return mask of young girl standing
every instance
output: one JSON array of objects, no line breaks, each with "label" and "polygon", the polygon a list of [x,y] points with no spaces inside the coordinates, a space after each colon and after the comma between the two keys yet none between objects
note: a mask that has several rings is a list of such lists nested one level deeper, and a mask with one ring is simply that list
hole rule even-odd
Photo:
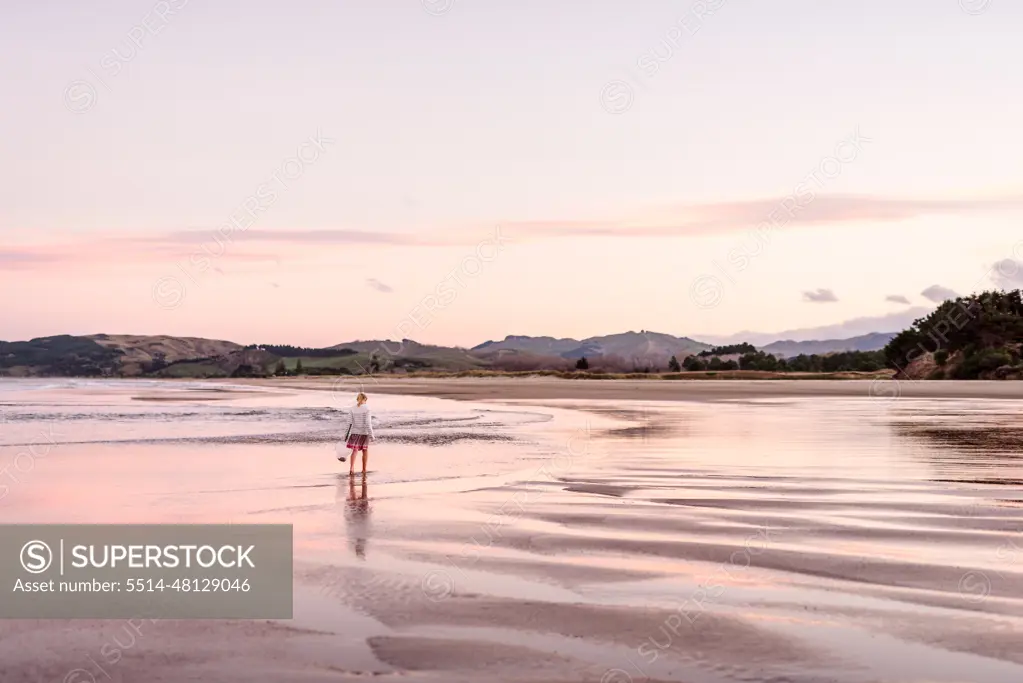
[{"label": "young girl standing", "polygon": [[[346,446],[351,450],[350,476],[354,476],[355,458],[358,450],[362,450],[362,473],[365,478],[367,470],[368,454],[368,444],[375,439],[373,429],[373,417],[367,405],[368,397],[361,391],[357,396],[357,405],[348,411],[348,424],[350,430]],[[337,458],[343,461],[343,455]]]}]

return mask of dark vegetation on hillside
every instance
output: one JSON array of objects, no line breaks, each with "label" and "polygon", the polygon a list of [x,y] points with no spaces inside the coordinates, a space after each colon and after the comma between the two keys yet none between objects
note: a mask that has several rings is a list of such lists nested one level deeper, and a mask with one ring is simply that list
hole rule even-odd
[{"label": "dark vegetation on hillside", "polygon": [[319,358],[336,357],[348,355],[354,355],[358,353],[355,349],[317,348],[298,347],[287,345],[263,345],[253,344],[245,347],[245,350],[262,350],[280,357],[306,357]]},{"label": "dark vegetation on hillside", "polygon": [[728,355],[756,353],[757,349],[752,345],[748,343],[741,343],[737,344],[715,347],[708,350],[702,351],[697,355],[701,357],[720,356]]},{"label": "dark vegetation on hillside", "polygon": [[711,357],[709,361],[702,359],[702,354],[686,358],[681,365],[687,371],[750,370],[776,372],[812,372],[816,373],[851,372],[874,372],[885,368],[882,352],[862,352],[854,351],[820,355],[801,355],[789,358],[779,358],[774,355],[755,350],[744,354],[737,360],[722,360],[716,356]]},{"label": "dark vegetation on hillside", "polygon": [[478,351],[402,343],[400,355],[389,353],[387,343],[361,342],[322,349],[277,345],[234,346],[217,356],[185,357],[209,352],[207,346],[191,344],[170,360],[161,350],[129,361],[124,348],[103,346],[89,338],[64,335],[21,342],[0,342],[0,376],[44,376],[263,377],[271,376],[436,373],[544,373],[591,378],[627,375],[685,377],[685,372],[850,373],[871,373],[893,368],[900,377],[963,379],[1023,379],[1023,292],[1018,290],[1006,292],[993,291],[943,302],[933,313],[914,322],[913,326],[895,336],[882,351],[848,351],[781,358],[745,343],[721,346],[695,353],[659,359],[648,356],[631,358],[610,354],[586,354],[570,358],[504,349]]},{"label": "dark vegetation on hillside", "polygon": [[[251,345],[238,351],[215,357],[196,357],[167,361],[161,352],[154,354],[150,362],[142,363],[134,375],[157,377],[211,378],[290,376],[325,376],[459,371],[445,360],[434,357],[392,356],[383,351],[363,353],[348,349],[312,349],[279,345]],[[674,356],[662,363],[644,359],[627,359],[616,355],[581,357],[573,361],[542,356],[490,358],[481,361],[479,369],[500,372],[559,371],[606,375],[637,374],[651,375],[664,372],[753,370],[777,372],[817,372],[874,371],[884,367],[880,352],[851,352],[780,359],[760,351],[752,351],[736,359],[722,360],[719,356],[689,355],[680,363]],[[65,336],[28,342],[0,343],[0,372],[5,368],[31,369],[30,375],[71,376],[124,376],[118,351],[103,347],[88,339]],[[743,344],[720,348],[728,352],[753,347]]]},{"label": "dark vegetation on hillside", "polygon": [[67,335],[61,335],[18,342],[0,342],[0,370],[21,366],[31,366],[39,369],[39,373],[54,376],[100,376],[114,372],[119,365],[121,355],[118,351],[104,347],[90,339]]},{"label": "dark vegetation on hillside", "polygon": [[910,328],[898,334],[883,350],[887,366],[896,370],[899,376],[915,378],[948,379],[993,379],[1020,378],[1023,374],[1023,293],[1019,290],[1006,291],[990,291],[946,301],[928,316],[916,320]]}]

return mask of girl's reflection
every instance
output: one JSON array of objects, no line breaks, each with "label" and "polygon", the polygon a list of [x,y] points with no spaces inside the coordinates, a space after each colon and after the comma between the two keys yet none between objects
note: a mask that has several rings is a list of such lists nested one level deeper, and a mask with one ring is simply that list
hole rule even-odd
[{"label": "girl's reflection", "polygon": [[338,499],[343,495],[343,479],[348,479],[348,494],[344,511],[349,545],[358,558],[365,559],[365,553],[369,532],[369,519],[370,511],[367,482],[364,477],[357,491],[355,479],[350,477],[339,477],[338,488]]}]

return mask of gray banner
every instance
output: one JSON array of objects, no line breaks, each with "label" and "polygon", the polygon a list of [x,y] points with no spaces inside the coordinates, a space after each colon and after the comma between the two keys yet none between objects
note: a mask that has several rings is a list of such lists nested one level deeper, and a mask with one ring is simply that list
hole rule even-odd
[{"label": "gray banner", "polygon": [[147,618],[162,619],[290,619],[293,615],[293,529],[291,525],[0,525],[0,618]]}]

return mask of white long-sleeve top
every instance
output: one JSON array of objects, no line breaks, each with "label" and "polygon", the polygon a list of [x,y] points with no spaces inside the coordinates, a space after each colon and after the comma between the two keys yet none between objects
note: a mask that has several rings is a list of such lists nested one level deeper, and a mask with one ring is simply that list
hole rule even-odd
[{"label": "white long-sleeve top", "polygon": [[345,430],[351,424],[351,434],[368,435],[371,440],[375,439],[373,428],[373,417],[367,406],[363,405],[361,406],[353,406],[345,412],[344,426]]}]

